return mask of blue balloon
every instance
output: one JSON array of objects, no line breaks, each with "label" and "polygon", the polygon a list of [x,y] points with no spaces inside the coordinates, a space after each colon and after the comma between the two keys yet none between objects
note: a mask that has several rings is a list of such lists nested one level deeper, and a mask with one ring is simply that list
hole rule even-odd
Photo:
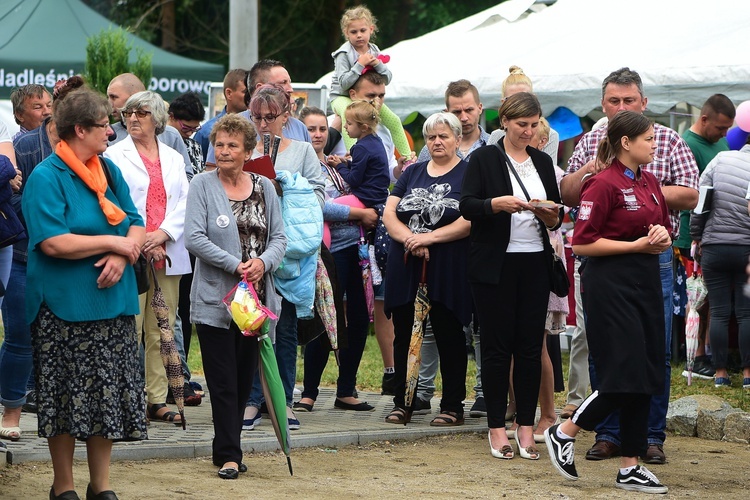
[{"label": "blue balloon", "polygon": [[728,143],[731,150],[740,150],[746,143],[748,137],[750,133],[744,131],[738,127],[736,127],[729,130],[726,137]]}]

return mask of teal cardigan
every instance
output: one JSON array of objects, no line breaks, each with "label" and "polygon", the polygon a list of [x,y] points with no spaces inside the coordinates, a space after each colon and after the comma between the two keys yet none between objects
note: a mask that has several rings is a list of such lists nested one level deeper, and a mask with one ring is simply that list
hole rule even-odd
[{"label": "teal cardigan", "polygon": [[128,264],[120,281],[110,288],[99,289],[96,282],[102,270],[94,265],[104,254],[78,259],[67,259],[51,257],[41,252],[40,243],[52,237],[65,234],[126,236],[130,227],[145,225],[130,197],[129,189],[117,167],[108,161],[114,192],[109,188],[105,195],[126,213],[125,219],[115,227],[108,223],[95,195],[58,155],[52,154],[35,168],[25,184],[22,208],[27,225],[29,240],[26,298],[26,319],[30,323],[36,318],[41,304],[45,303],[56,316],[65,321],[74,322],[110,319],[120,316],[139,314],[139,305],[134,270]]}]

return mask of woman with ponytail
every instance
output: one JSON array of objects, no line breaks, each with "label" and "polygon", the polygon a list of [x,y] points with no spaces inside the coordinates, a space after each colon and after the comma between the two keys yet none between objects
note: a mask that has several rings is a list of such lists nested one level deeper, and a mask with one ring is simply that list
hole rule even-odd
[{"label": "woman with ponytail", "polygon": [[665,385],[663,363],[665,352],[663,305],[658,256],[671,245],[669,214],[658,180],[639,166],[652,162],[656,147],[653,124],[639,112],[621,111],[609,123],[606,137],[599,143],[597,160],[610,166],[596,176],[584,179],[578,221],[573,239],[573,252],[589,258],[581,267],[582,291],[589,347],[598,378],[598,389],[587,398],[570,419],[547,430],[544,435],[553,464],[565,478],[578,480],[574,462],[574,440],[580,429],[593,430],[597,424],[615,410],[620,410],[620,424],[622,457],[615,485],[619,488],[650,493],[667,493],[667,488],[646,468],[638,465],[638,457],[646,454],[650,396],[662,393]]}]

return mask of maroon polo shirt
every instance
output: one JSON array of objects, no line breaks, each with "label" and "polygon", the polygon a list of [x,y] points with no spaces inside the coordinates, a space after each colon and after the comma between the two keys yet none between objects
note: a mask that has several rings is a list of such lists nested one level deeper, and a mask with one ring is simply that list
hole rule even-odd
[{"label": "maroon polo shirt", "polygon": [[654,175],[641,169],[637,174],[615,159],[610,167],[586,181],[581,192],[580,209],[572,241],[573,245],[591,244],[601,238],[623,241],[633,241],[648,234],[649,225],[661,224],[671,232],[668,209],[658,181]]}]

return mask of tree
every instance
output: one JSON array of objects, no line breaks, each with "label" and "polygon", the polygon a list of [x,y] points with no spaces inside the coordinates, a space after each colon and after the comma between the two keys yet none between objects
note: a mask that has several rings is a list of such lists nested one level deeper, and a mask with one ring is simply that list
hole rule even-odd
[{"label": "tree", "polygon": [[[116,23],[129,28],[139,37],[183,56],[228,65],[229,0],[216,0],[209,2],[202,0],[82,0],[93,8]],[[260,0],[259,45],[260,58],[274,58],[284,62],[295,81],[315,81],[323,74],[334,68],[330,54],[344,41],[339,25],[339,19],[345,9],[364,2],[360,0]],[[407,38],[417,37],[497,4],[505,0],[473,0],[469,2],[450,0],[371,0],[367,3],[378,20],[379,32],[375,42],[383,49]],[[479,47],[470,50],[483,50]]]},{"label": "tree", "polygon": [[116,76],[123,73],[132,73],[139,77],[143,82],[149,82],[152,75],[152,56],[139,48],[136,49],[136,60],[133,64],[129,63],[129,56],[133,46],[128,41],[126,32],[121,28],[102,30],[98,35],[94,35],[88,38],[84,78],[91,87],[105,94],[110,81]]}]

